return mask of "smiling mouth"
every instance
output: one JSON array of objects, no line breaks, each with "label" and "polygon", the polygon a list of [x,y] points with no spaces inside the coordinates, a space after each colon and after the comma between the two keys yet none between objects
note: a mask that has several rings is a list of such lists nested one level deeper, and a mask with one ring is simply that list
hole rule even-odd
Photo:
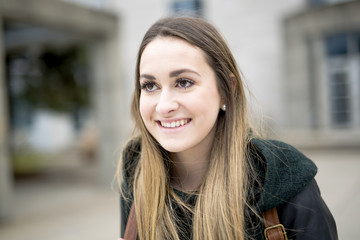
[{"label": "smiling mouth", "polygon": [[185,125],[191,121],[191,119],[181,119],[183,120],[179,120],[170,122],[165,122],[159,121],[159,123],[162,127],[167,128],[175,128],[180,127]]}]

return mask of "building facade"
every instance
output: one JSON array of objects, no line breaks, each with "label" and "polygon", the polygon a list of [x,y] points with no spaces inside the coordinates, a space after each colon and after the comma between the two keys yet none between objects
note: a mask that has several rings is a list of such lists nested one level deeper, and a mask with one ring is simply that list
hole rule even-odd
[{"label": "building facade", "polygon": [[360,39],[359,35],[360,27],[360,1],[345,1],[339,3],[319,6],[306,9],[286,18],[284,22],[285,54],[284,79],[286,104],[285,109],[287,116],[287,129],[304,142],[314,145],[327,146],[358,147],[360,142],[360,93],[360,68],[359,53]]}]

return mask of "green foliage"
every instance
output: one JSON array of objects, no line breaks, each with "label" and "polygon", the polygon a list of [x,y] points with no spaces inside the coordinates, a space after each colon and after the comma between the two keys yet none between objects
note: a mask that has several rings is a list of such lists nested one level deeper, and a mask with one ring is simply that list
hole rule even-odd
[{"label": "green foliage", "polygon": [[79,48],[74,47],[66,50],[46,49],[39,57],[36,62],[30,63],[33,67],[25,76],[27,85],[21,97],[34,108],[48,109],[63,112],[69,112],[81,108],[88,107],[89,103],[89,90],[86,67],[86,57],[83,51]]},{"label": "green foliage", "polygon": [[16,175],[33,174],[40,172],[44,167],[46,160],[46,159],[42,154],[34,152],[18,152],[14,154],[13,155],[13,170]]}]

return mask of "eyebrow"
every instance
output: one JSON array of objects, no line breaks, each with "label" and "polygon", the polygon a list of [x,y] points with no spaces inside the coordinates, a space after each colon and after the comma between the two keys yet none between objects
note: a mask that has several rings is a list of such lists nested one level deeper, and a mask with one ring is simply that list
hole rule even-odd
[{"label": "eyebrow", "polygon": [[200,76],[200,74],[192,70],[188,69],[182,69],[174,71],[169,74],[170,77],[176,77],[180,75],[182,73],[186,72],[193,73],[199,76]]},{"label": "eyebrow", "polygon": [[141,78],[145,78],[149,80],[156,80],[154,76],[147,74],[141,74],[140,76],[140,80]]},{"label": "eyebrow", "polygon": [[[177,70],[170,72],[169,77],[176,77],[183,73],[189,72],[190,73],[196,74],[196,75],[200,76],[200,74],[195,71],[188,69],[181,69]],[[156,79],[155,77],[149,74],[142,74],[141,73],[140,78],[146,78],[146,79],[155,81]]]}]

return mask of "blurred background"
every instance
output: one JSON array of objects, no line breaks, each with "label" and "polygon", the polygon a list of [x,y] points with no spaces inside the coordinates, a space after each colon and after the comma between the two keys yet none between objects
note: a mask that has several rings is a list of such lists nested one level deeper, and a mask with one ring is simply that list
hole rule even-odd
[{"label": "blurred background", "polygon": [[319,168],[317,179],[325,199],[337,222],[340,239],[356,239],[360,225],[357,218],[360,214],[360,69],[360,1],[330,0],[280,0],[276,1],[228,0],[128,0],[0,0],[0,239],[15,240],[29,239],[80,240],[116,239],[119,233],[119,200],[114,177],[121,147],[129,136],[132,128],[129,108],[137,49],[146,30],[159,18],[179,13],[202,16],[214,24],[226,38],[253,95],[251,107],[256,119],[263,115],[262,124],[266,134],[294,145],[315,161]]}]

